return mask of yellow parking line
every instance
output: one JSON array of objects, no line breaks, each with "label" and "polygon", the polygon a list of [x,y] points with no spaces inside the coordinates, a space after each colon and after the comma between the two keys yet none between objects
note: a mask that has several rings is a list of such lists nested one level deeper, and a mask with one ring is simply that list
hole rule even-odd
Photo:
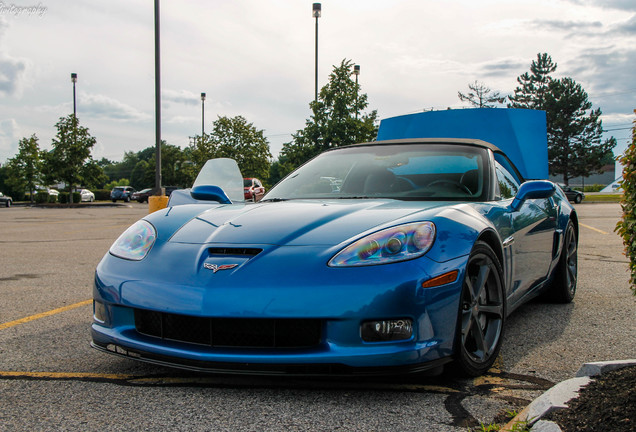
[{"label": "yellow parking line", "polygon": [[62,372],[36,372],[14,371],[0,371],[0,378],[17,377],[39,378],[48,379],[71,379],[75,378],[90,379],[100,379],[123,380],[128,380],[136,377],[134,375],[114,374],[83,373],[79,372],[72,373]]},{"label": "yellow parking line", "polygon": [[66,311],[90,304],[92,303],[92,300],[86,300],[81,302],[59,308],[38,314],[5,323],[0,325],[0,330],[22,324],[42,318]]},{"label": "yellow parking line", "polygon": [[599,229],[592,227],[582,223],[579,223],[579,225],[586,228],[597,232],[602,234],[607,235],[608,233]]}]

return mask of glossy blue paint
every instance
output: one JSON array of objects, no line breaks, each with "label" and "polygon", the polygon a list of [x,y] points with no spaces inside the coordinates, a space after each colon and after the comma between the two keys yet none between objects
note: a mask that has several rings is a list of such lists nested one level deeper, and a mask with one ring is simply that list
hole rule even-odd
[{"label": "glossy blue paint", "polygon": [[[498,256],[504,272],[502,276],[509,312],[535,292],[550,276],[559,257],[560,243],[554,252],[555,233],[567,226],[574,209],[553,192],[552,183],[539,181],[522,185],[515,199],[475,201],[436,201],[375,198],[265,200],[255,203],[177,205],[143,217],[157,229],[157,240],[146,257],[139,262],[124,260],[107,253],[97,267],[93,294],[95,300],[105,305],[107,321],[94,321],[91,330],[94,345],[102,350],[115,349],[137,359],[175,366],[229,370],[236,364],[287,366],[335,365],[353,368],[430,367],[451,359],[455,350],[461,291],[471,250],[478,240],[487,241]],[[243,348],[213,347],[148,336],[136,330],[134,310],[153,311],[201,319],[304,319],[321,320],[320,342],[308,348]],[[425,221],[435,224],[435,238],[431,249],[416,259],[387,264],[355,267],[329,267],[328,262],[347,246],[371,234],[394,226]],[[387,342],[363,342],[359,327],[367,320],[412,319],[414,331],[412,339]],[[431,288],[422,288],[423,282],[455,270],[460,274],[455,282]],[[391,154],[397,175],[412,175],[406,162]],[[337,194],[341,185],[329,177],[330,190]]]},{"label": "glossy blue paint", "polygon": [[556,191],[556,186],[554,183],[547,181],[529,181],[522,184],[511,206],[514,211],[520,209],[524,201],[530,199],[544,199],[552,197]]},{"label": "glossy blue paint", "polygon": [[525,179],[548,179],[547,133],[545,112],[533,110],[493,108],[448,110],[424,112],[383,119],[380,124],[377,141],[411,138],[461,138],[478,139],[491,143],[507,154]]},{"label": "glossy blue paint", "polygon": [[214,201],[218,202],[222,204],[230,204],[232,203],[230,199],[224,191],[219,186],[211,185],[199,185],[192,188],[190,192],[191,196],[196,200],[210,201]]}]

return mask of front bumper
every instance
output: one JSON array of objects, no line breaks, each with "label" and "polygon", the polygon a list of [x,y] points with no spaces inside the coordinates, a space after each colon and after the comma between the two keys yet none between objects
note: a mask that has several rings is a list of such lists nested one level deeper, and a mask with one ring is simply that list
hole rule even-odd
[{"label": "front bumper", "polygon": [[[318,251],[278,250],[276,261],[285,263],[285,267],[271,269],[272,256],[266,260],[252,259],[229,271],[195,271],[187,269],[185,262],[193,262],[187,256],[192,245],[175,245],[173,260],[184,259],[183,265],[173,261],[170,270],[153,261],[130,262],[107,255],[97,268],[93,298],[103,310],[91,326],[92,346],[99,350],[147,362],[199,371],[232,373],[326,375],[387,374],[416,372],[436,367],[452,359],[456,330],[463,271],[454,283],[433,288],[421,288],[422,282],[454,269],[464,269],[466,256],[444,263],[437,263],[425,257],[416,260],[364,268],[331,268],[311,261],[326,262]],[[191,317],[196,320],[234,319],[259,320],[319,320],[320,336],[313,346],[285,347],[213,346],[148,335],[139,329],[135,316],[135,310]],[[413,324],[413,335],[410,339],[382,342],[365,342],[361,336],[361,325],[368,320],[410,319]],[[152,268],[152,273],[136,271],[142,268]]]}]

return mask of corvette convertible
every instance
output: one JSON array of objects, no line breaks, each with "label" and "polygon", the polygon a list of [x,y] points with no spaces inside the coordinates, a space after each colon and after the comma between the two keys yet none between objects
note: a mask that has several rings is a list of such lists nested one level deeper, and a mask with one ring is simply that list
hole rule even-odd
[{"label": "corvette convertible", "polygon": [[560,188],[545,180],[527,180],[498,146],[476,138],[418,138],[379,141],[335,148],[316,157],[280,181],[259,203],[243,202],[242,175],[233,159],[209,160],[191,189],[174,191],[168,208],[149,214],[122,233],[99,264],[95,274],[92,346],[98,350],[147,362],[199,371],[266,374],[392,374],[439,370],[447,364],[463,376],[478,376],[488,370],[499,354],[507,318],[514,309],[539,294],[558,302],[572,302],[577,284],[577,215]]}]

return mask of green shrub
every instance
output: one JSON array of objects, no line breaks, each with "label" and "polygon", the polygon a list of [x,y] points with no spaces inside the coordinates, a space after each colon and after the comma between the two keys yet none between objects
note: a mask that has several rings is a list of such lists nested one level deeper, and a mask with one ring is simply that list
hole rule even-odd
[{"label": "green shrub", "polygon": [[110,198],[110,194],[111,190],[109,189],[99,189],[97,190],[93,190],[93,192],[95,196],[95,200],[98,201],[109,200]]},{"label": "green shrub", "polygon": [[628,147],[623,156],[618,159],[623,166],[623,179],[621,183],[624,192],[622,197],[621,204],[623,214],[615,229],[622,238],[625,246],[625,253],[630,262],[630,269],[631,275],[630,279],[632,291],[636,296],[636,120],[634,122],[632,142]]},{"label": "green shrub", "polygon": [[599,184],[595,184],[593,185],[588,185],[583,188],[584,189],[583,192],[599,192],[607,186],[605,185]]},{"label": "green shrub", "polygon": [[48,201],[46,202],[51,203],[56,203],[58,197],[54,195],[48,195]]},{"label": "green shrub", "polygon": [[66,204],[68,201],[68,192],[60,192],[59,195],[59,202],[63,204]]},{"label": "green shrub", "polygon": [[47,203],[49,199],[49,194],[46,192],[37,192],[35,200],[35,202],[39,204],[43,203]]}]

